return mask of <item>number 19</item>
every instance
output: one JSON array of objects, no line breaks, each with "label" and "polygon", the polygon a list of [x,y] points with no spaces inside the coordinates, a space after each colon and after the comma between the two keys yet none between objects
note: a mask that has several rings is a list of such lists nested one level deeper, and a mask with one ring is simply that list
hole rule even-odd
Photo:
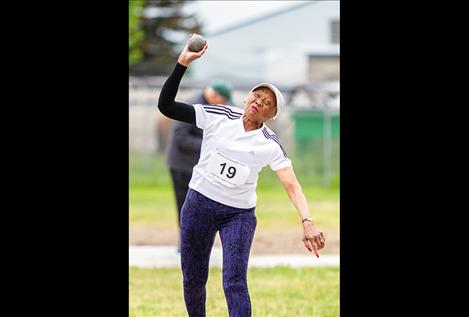
[{"label": "number 19", "polygon": [[[234,166],[230,166],[227,170],[227,172],[226,176],[229,178],[233,178],[236,174],[236,168]],[[226,163],[223,163],[219,165],[223,167],[222,168],[220,174],[223,174],[224,171],[226,166]]]}]

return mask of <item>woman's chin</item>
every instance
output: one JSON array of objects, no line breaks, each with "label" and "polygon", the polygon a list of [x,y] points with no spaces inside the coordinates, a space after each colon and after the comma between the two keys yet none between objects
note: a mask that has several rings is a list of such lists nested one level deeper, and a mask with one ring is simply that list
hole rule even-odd
[{"label": "woman's chin", "polygon": [[256,113],[252,111],[247,111],[249,112],[245,113],[245,115],[249,120],[256,121],[258,120]]}]

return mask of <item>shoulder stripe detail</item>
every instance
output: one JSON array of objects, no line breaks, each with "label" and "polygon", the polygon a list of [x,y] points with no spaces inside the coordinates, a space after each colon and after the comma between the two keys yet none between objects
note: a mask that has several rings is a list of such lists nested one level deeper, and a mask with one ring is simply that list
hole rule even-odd
[{"label": "shoulder stripe detail", "polygon": [[208,105],[204,105],[202,106],[206,109],[215,110],[221,110],[229,112],[230,114],[237,115],[241,115],[243,114],[235,111],[234,111],[227,107],[223,106],[216,106]]},{"label": "shoulder stripe detail", "polygon": [[278,137],[277,138],[276,134],[270,134],[267,129],[267,128],[264,127],[263,130],[264,135],[269,138],[273,139],[280,143],[280,141]]},{"label": "shoulder stripe detail", "polygon": [[286,153],[278,138],[275,134],[269,134],[266,128],[265,127],[262,131],[266,139],[270,139],[277,143],[280,147],[282,151],[285,158],[288,158]]},{"label": "shoulder stripe detail", "polygon": [[241,115],[237,116],[236,115],[232,115],[228,113],[222,111],[218,111],[208,110],[209,109],[205,110],[206,112],[216,114],[223,115],[232,120],[240,119]]},{"label": "shoulder stripe detail", "polygon": [[220,113],[224,113],[230,116],[231,117],[241,117],[242,114],[231,113],[227,111],[224,109],[218,109],[214,108],[216,109],[205,109],[205,111],[210,111]]}]

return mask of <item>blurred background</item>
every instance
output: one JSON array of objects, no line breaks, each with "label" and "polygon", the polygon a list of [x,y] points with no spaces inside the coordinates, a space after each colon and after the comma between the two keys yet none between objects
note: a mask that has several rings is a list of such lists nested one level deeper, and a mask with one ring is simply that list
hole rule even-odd
[{"label": "blurred background", "polygon": [[[193,32],[204,34],[209,43],[209,49],[203,58],[192,64],[182,81],[178,96],[178,100],[183,100],[216,80],[230,81],[234,89],[232,98],[236,106],[243,107],[243,99],[254,84],[265,81],[275,84],[286,96],[286,113],[271,124],[291,157],[295,158],[295,169],[306,183],[327,186],[339,186],[339,122],[340,118],[339,69],[340,50],[339,45],[339,1],[249,1],[187,1],[179,2],[157,1],[132,1],[130,19],[129,81],[130,139],[129,149],[132,154],[149,155],[162,154],[166,146],[171,120],[165,120],[155,108],[160,89],[166,77],[171,72],[188,35]],[[222,19],[226,15],[219,12],[229,12],[230,19]]]},{"label": "blurred background", "polygon": [[[340,1],[131,1],[129,5],[129,213],[130,226],[129,245],[134,246],[172,246],[178,243],[177,211],[168,169],[164,157],[172,121],[162,115],[156,107],[162,86],[173,68],[189,34],[195,32],[203,35],[209,43],[209,48],[204,56],[190,65],[181,83],[176,100],[182,101],[214,82],[222,80],[232,85],[234,106],[242,108],[244,99],[254,84],[261,82],[273,82],[283,93],[286,100],[285,112],[268,125],[276,132],[293,164],[296,173],[310,204],[312,214],[329,241],[321,255],[338,255],[340,250],[339,224],[340,172]],[[267,167],[261,173],[258,186],[257,227],[251,255],[308,255],[301,240],[302,228],[298,223],[298,215],[275,174]],[[317,298],[313,304],[300,303],[296,308],[278,301],[275,315],[263,314],[260,307],[257,316],[285,316],[309,316],[327,316],[338,316],[339,304],[339,269],[326,268],[321,274],[327,277],[324,285],[317,281],[308,294],[306,299]],[[131,293],[131,316],[145,316],[150,311],[153,315],[178,316],[173,307],[165,311],[164,304],[157,305],[140,293]],[[146,276],[149,272],[135,269],[131,273],[131,281],[147,285],[140,288],[158,298],[162,294],[154,294],[157,285],[148,286]],[[226,315],[224,299],[219,297],[219,302],[211,308],[215,316]],[[175,297],[184,316],[184,309],[180,285],[175,283]],[[294,280],[287,269],[278,278],[285,277],[290,283]],[[158,280],[158,274],[171,274],[157,270],[152,273],[152,281]],[[251,300],[261,302],[262,296],[256,297],[255,288]],[[222,293],[221,285],[210,286]],[[300,277],[301,269],[296,269],[294,276]],[[215,245],[220,245],[218,236]]]}]

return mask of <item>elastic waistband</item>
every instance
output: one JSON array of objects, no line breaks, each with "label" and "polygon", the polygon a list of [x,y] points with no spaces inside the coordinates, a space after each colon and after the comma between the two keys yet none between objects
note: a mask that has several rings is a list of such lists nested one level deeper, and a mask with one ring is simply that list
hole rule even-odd
[{"label": "elastic waistband", "polygon": [[240,208],[227,205],[216,201],[208,197],[207,197],[196,190],[193,189],[189,187],[188,190],[187,196],[189,197],[191,195],[198,196],[205,200],[208,200],[211,204],[216,206],[217,205],[222,208],[226,208],[231,209],[235,211],[254,212],[254,211],[256,207],[248,208]]}]

